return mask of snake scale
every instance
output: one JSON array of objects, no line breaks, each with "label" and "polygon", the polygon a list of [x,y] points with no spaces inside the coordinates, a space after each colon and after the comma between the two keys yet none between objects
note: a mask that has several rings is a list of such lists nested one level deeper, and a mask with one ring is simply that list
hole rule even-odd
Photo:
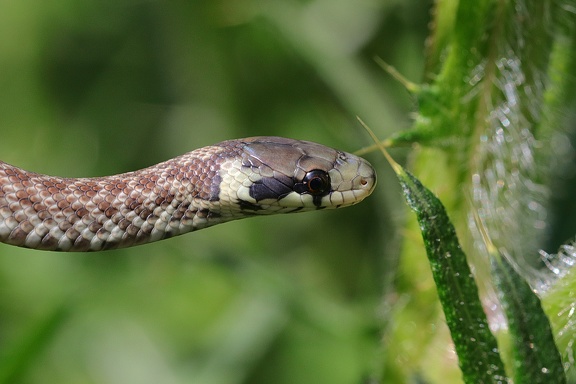
[{"label": "snake scale", "polygon": [[164,239],[224,222],[262,214],[285,213],[344,207],[358,203],[373,191],[376,181],[375,171],[367,161],[351,154],[310,142],[277,137],[255,137],[243,139],[231,140],[198,149],[183,155],[141,170],[105,177],[81,178],[60,178],[29,172],[0,161],[0,242],[34,249],[58,251],[98,251],[137,245]]}]

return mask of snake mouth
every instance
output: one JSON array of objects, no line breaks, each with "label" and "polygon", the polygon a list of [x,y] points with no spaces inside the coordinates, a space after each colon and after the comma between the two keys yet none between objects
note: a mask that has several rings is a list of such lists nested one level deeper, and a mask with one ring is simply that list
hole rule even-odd
[{"label": "snake mouth", "polygon": [[329,173],[332,180],[332,191],[327,197],[327,201],[323,202],[323,205],[332,206],[339,208],[357,204],[372,193],[376,185],[376,174],[374,169],[368,161],[354,155],[348,153],[344,153],[340,156],[340,160]]},{"label": "snake mouth", "polygon": [[375,174],[371,176],[364,176],[357,179],[357,187],[352,189],[341,191],[334,191],[326,197],[328,199],[324,204],[326,208],[332,207],[339,208],[347,207],[359,203],[371,194],[375,188],[376,184],[376,177]]}]

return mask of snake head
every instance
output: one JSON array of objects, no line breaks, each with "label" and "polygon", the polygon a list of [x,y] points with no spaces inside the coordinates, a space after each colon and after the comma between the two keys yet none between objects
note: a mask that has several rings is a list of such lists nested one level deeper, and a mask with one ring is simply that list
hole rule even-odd
[{"label": "snake head", "polygon": [[345,207],[358,203],[371,194],[376,184],[376,174],[370,163],[360,157],[315,143],[277,137],[255,137],[246,139],[228,141],[225,145],[233,144],[238,150],[238,156],[221,165],[222,190],[234,191],[228,196],[244,213],[265,214],[287,212],[294,212]]}]

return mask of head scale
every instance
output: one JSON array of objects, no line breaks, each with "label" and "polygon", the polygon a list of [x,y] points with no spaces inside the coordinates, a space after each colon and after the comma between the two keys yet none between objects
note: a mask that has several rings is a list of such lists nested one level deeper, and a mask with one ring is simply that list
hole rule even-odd
[{"label": "head scale", "polygon": [[354,155],[311,142],[275,137],[256,137],[225,142],[218,145],[232,145],[238,149],[238,157],[222,168],[220,174],[224,188],[236,192],[231,197],[236,200],[236,205],[245,213],[264,214],[286,212],[294,212],[343,207],[358,203],[373,192],[376,181],[375,171],[367,161]]}]

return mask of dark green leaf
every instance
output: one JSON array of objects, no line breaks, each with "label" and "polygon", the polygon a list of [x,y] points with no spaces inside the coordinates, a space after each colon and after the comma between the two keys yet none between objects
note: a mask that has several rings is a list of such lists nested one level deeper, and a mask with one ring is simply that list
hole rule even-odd
[{"label": "dark green leaf", "polygon": [[514,382],[518,384],[527,383],[527,384],[552,383],[558,384],[567,383],[559,353],[555,344],[549,321],[542,308],[540,300],[528,284],[512,267],[504,257],[492,263],[492,272],[498,288],[499,297],[506,313],[512,338],[515,372]]},{"label": "dark green leaf", "polygon": [[455,346],[465,383],[506,383],[505,370],[500,357],[496,340],[489,330],[489,326],[478,295],[478,289],[456,235],[455,230],[441,202],[410,173],[400,169],[398,175],[406,200],[417,216],[440,300]]}]

